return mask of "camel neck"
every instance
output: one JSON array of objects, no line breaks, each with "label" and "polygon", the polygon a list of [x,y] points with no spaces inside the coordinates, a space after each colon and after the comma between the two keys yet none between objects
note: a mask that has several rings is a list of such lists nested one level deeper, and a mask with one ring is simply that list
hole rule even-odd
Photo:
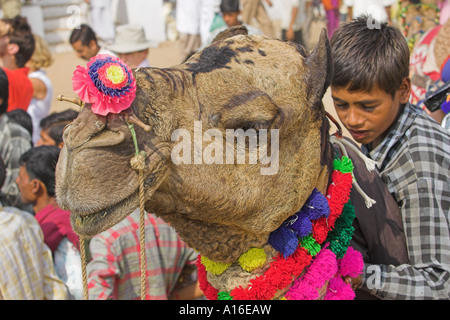
[{"label": "camel neck", "polygon": [[[304,297],[304,291],[313,292],[312,296],[316,299],[323,298],[328,294],[327,289],[327,282],[336,276],[339,263],[347,251],[353,230],[352,223],[355,216],[353,207],[349,201],[352,182],[352,176],[353,166],[350,159],[343,157],[334,162],[334,170],[332,174],[332,181],[328,187],[326,196],[314,189],[310,196],[301,209],[289,218],[270,234],[267,244],[259,248],[252,248],[245,252],[234,263],[225,263],[215,262],[203,256],[199,256],[197,263],[200,286],[208,299],[234,299],[238,300],[294,298]],[[301,290],[305,286],[302,279],[311,271],[317,269],[313,282],[309,280],[305,283],[314,283],[314,288],[308,291]],[[334,288],[333,294],[337,292]]]}]

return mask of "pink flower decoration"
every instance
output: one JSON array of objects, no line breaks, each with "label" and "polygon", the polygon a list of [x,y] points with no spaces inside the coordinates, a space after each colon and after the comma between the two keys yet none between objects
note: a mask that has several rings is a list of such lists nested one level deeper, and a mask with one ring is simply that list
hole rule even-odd
[{"label": "pink flower decoration", "polygon": [[130,68],[118,58],[108,55],[102,54],[92,58],[87,64],[87,68],[80,66],[77,67],[73,74],[72,82],[73,88],[83,102],[92,104],[91,109],[95,114],[105,116],[109,113],[119,113],[129,108],[135,97],[136,93],[136,81]]}]

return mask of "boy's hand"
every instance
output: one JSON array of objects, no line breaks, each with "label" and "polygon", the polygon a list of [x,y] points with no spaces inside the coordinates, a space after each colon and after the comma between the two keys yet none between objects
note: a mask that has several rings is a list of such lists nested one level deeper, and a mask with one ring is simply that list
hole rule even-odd
[{"label": "boy's hand", "polygon": [[290,41],[293,41],[295,37],[295,35],[294,31],[292,27],[289,27],[286,31],[286,39]]},{"label": "boy's hand", "polygon": [[266,0],[266,2],[271,8],[272,4],[271,0]]},{"label": "boy's hand", "polygon": [[361,286],[362,282],[362,275],[358,275],[360,276],[354,278],[349,276],[347,276],[344,278],[344,282],[347,284],[351,284],[353,290],[354,290]]}]

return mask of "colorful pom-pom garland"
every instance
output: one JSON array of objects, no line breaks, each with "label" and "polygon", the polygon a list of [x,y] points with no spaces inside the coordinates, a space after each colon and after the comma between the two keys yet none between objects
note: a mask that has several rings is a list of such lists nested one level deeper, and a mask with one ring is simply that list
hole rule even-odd
[{"label": "colorful pom-pom garland", "polygon": [[91,109],[95,114],[105,116],[110,113],[119,113],[129,108],[135,97],[136,93],[136,81],[130,68],[118,58],[108,55],[100,54],[90,59],[86,68],[78,65],[73,74],[72,81],[73,89],[78,95],[83,102],[92,104]]},{"label": "colorful pom-pom garland", "polygon": [[[355,277],[362,273],[363,267],[362,255],[349,246],[353,230],[352,223],[355,216],[354,209],[349,200],[352,183],[353,164],[349,158],[343,156],[341,160],[335,158],[332,182],[328,187],[326,198],[315,189],[300,211],[289,218],[277,229],[270,234],[268,243],[279,252],[270,263],[264,273],[250,280],[246,287],[239,286],[228,292],[219,291],[210,284],[207,278],[207,272],[217,275],[217,266],[212,268],[213,263],[205,257],[199,255],[197,262],[200,287],[209,300],[269,300],[275,298],[278,291],[288,289],[283,297],[277,297],[285,300],[296,299],[316,299],[320,298],[332,300],[340,299],[345,300],[354,298],[355,294],[350,285],[345,283],[341,278],[347,276]],[[239,258],[238,262],[243,270],[249,272],[264,265],[267,261],[267,257],[263,249],[252,248]],[[221,264],[220,274],[224,272],[231,264]],[[320,296],[319,291],[328,282],[327,290]]]}]

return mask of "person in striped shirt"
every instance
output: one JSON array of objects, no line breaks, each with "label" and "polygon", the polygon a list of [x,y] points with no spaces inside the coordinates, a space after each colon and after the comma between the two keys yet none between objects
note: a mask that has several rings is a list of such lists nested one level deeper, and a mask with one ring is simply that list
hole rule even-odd
[{"label": "person in striped shirt", "polygon": [[[90,300],[136,300],[141,299],[140,292],[140,255],[139,230],[140,212],[137,208],[130,215],[114,226],[90,239],[89,248],[91,258],[87,265],[88,283],[88,294]],[[151,214],[146,214],[145,223],[146,255],[146,300],[156,300],[179,299],[185,300],[200,298],[203,294],[198,286],[196,275],[196,268],[195,264],[198,254],[183,242],[173,228],[162,220]]]},{"label": "person in striped shirt", "polygon": [[[44,243],[43,233],[39,224],[32,214],[14,207],[6,206],[4,207],[0,202],[0,300],[64,300],[68,299],[68,290],[66,286],[58,277],[55,270],[51,252],[48,246]],[[4,183],[6,175],[6,168],[3,160],[0,155],[0,187]]]},{"label": "person in striped shirt", "polygon": [[377,171],[400,209],[409,262],[398,265],[388,264],[381,261],[365,261],[361,289],[380,299],[450,299],[450,289],[450,138],[448,132],[418,107],[409,103],[411,84],[409,76],[409,48],[399,29],[382,22],[375,28],[371,17],[364,16],[337,28],[331,40],[331,48],[334,66],[334,73],[331,83],[331,91],[335,108],[340,120],[366,155],[377,163]]}]

